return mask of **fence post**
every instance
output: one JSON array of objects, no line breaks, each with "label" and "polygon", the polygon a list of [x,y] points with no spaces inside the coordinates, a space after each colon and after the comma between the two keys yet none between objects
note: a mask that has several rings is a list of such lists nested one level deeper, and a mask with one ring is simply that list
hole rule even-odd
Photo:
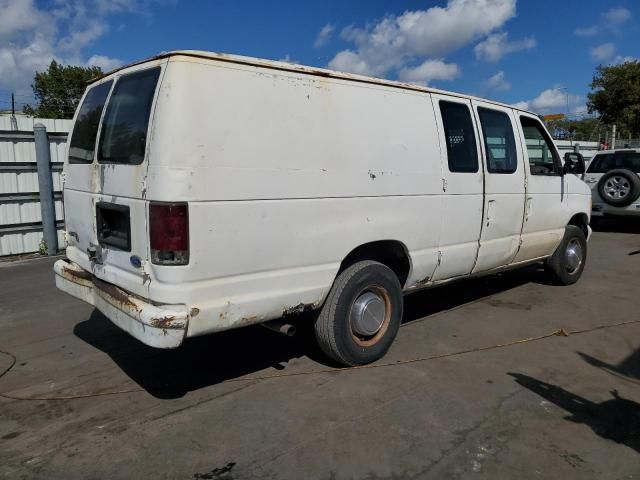
[{"label": "fence post", "polygon": [[46,127],[41,123],[34,124],[34,132],[37,168],[41,211],[44,239],[49,257],[55,255],[58,249],[56,223],[51,170],[49,142],[47,134]]}]

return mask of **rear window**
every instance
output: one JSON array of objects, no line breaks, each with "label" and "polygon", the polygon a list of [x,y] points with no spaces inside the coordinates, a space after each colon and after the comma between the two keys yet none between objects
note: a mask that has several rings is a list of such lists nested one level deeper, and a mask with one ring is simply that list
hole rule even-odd
[{"label": "rear window", "polygon": [[80,108],[74,127],[69,147],[69,163],[91,163],[93,159],[98,128],[104,105],[113,82],[109,81],[92,88],[88,91]]},{"label": "rear window", "polygon": [[98,148],[98,162],[103,163],[112,163],[133,165],[142,163],[144,159],[147,134],[150,112],[160,71],[159,67],[123,76],[116,82],[105,113]]},{"label": "rear window", "polygon": [[640,174],[640,152],[617,152],[615,153],[608,153],[596,155],[590,164],[587,173],[605,173],[614,169],[627,169]]},{"label": "rear window", "polygon": [[441,112],[447,148],[448,165],[451,172],[473,173],[478,171],[478,160],[474,130],[469,108],[463,104],[445,101],[440,101],[439,104]]}]

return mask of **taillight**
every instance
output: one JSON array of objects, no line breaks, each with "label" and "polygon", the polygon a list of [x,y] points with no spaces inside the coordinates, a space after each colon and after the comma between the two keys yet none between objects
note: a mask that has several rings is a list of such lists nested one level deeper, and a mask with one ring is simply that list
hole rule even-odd
[{"label": "taillight", "polygon": [[189,240],[188,207],[186,203],[157,203],[151,202],[149,208],[151,261],[155,264],[164,265],[187,265],[189,260]]}]

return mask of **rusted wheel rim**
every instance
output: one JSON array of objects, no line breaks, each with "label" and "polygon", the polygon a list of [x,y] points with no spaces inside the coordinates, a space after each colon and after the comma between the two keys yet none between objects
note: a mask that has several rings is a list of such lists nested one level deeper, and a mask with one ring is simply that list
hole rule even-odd
[{"label": "rusted wheel rim", "polygon": [[372,285],[361,290],[355,297],[350,310],[349,322],[352,336],[358,345],[366,347],[376,344],[384,335],[389,325],[391,317],[391,300],[388,292],[382,287],[378,285]]}]

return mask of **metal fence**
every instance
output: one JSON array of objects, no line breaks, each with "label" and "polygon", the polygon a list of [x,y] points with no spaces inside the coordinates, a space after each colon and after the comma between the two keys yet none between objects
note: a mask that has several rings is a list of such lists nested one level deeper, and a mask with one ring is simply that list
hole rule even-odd
[{"label": "metal fence", "polygon": [[591,141],[561,140],[555,140],[554,142],[556,145],[562,158],[566,152],[574,152],[577,146],[578,151],[582,154],[587,164],[600,149],[600,143]]},{"label": "metal fence", "polygon": [[64,217],[61,191],[62,187],[61,176],[66,146],[67,135],[71,127],[71,121],[58,119],[36,119],[22,116],[0,115],[0,256],[37,252],[42,248],[43,232],[34,125],[39,123],[45,125],[49,149],[50,162],[48,170],[52,179],[58,245],[63,245],[62,233]]}]

